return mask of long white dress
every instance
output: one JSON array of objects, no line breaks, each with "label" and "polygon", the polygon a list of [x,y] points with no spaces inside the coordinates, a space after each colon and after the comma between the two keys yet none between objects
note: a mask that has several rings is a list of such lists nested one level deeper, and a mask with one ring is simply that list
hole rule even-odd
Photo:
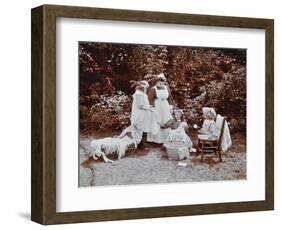
[{"label": "long white dress", "polygon": [[154,85],[156,94],[155,105],[153,114],[155,119],[151,122],[153,123],[152,127],[159,127],[157,128],[153,128],[153,132],[149,133],[147,139],[147,141],[161,144],[164,143],[167,137],[170,130],[170,128],[163,129],[159,126],[165,125],[169,120],[173,119],[172,114],[171,116],[169,101],[168,103],[169,92],[166,86],[165,85],[163,89],[159,89],[155,86]]},{"label": "long white dress", "polygon": [[133,95],[132,111],[131,116],[131,125],[132,125],[140,131],[145,132],[151,132],[151,128],[152,112],[148,110],[150,107],[147,94],[139,90],[136,90],[136,91]]}]

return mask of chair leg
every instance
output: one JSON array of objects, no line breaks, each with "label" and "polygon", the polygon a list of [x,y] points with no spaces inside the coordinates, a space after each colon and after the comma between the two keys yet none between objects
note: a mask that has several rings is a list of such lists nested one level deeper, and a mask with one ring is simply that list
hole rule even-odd
[{"label": "chair leg", "polygon": [[219,157],[219,161],[222,162],[222,158],[220,148],[218,150]]},{"label": "chair leg", "polygon": [[204,154],[204,142],[202,142],[201,151],[201,160],[199,161],[203,162]]}]

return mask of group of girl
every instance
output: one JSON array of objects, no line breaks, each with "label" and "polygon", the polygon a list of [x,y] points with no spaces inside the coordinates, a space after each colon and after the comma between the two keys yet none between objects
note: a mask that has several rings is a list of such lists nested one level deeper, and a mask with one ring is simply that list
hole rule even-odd
[{"label": "group of girl", "polygon": [[[138,147],[143,148],[145,141],[160,144],[164,144],[171,129],[176,129],[181,123],[182,112],[178,109],[173,109],[175,103],[167,83],[165,75],[162,73],[156,76],[156,84],[151,87],[148,82],[144,80],[139,82],[133,95],[132,111],[131,116],[131,124],[143,137]],[[217,135],[218,131],[215,123],[216,117],[216,113],[213,108],[203,107],[203,114],[204,120],[203,125],[198,133],[210,135]]]},{"label": "group of girl", "polygon": [[179,113],[175,112],[176,116],[174,118],[173,107],[174,101],[169,88],[167,85],[166,78],[163,73],[156,76],[156,84],[150,88],[150,87],[147,81],[140,81],[137,86],[134,94],[133,95],[133,100],[131,118],[131,125],[141,132],[142,132],[143,136],[141,143],[138,145],[142,148],[145,141],[159,144],[163,144],[167,138],[169,132],[172,128],[176,128],[180,121],[181,116],[177,115]]}]

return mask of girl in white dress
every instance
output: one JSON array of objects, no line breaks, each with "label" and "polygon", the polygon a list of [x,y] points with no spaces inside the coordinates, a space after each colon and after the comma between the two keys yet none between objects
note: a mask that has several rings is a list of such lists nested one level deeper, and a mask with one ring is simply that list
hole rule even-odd
[{"label": "girl in white dress", "polygon": [[[140,81],[137,86],[136,89],[135,93],[133,95],[133,99],[131,117],[131,125],[143,136],[144,132],[145,134],[152,131],[152,127],[151,123],[152,119],[152,114],[153,110],[150,105],[148,99],[146,92],[149,85],[147,81]],[[140,144],[141,148],[143,145],[143,137],[142,140]]]},{"label": "girl in white dress", "polygon": [[154,127],[151,133],[148,134],[148,136],[147,141],[152,142],[160,144],[164,143],[167,137],[170,130],[170,128],[161,128],[161,126],[165,126],[165,124],[169,121],[173,119],[173,117],[171,113],[172,105],[170,104],[173,100],[169,89],[165,84],[166,83],[166,79],[163,73],[162,73],[158,75],[156,86],[152,87],[149,93],[150,104],[155,107],[154,108],[154,120],[152,120],[152,127]]}]

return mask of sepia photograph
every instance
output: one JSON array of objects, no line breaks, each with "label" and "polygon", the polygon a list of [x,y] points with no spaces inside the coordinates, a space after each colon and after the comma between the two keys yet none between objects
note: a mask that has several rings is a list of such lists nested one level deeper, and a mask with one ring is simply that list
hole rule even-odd
[{"label": "sepia photograph", "polygon": [[44,225],[154,218],[158,218],[274,210],[274,34],[274,19],[235,15],[195,14],[182,10],[167,12],[160,9],[154,11],[94,7],[54,5],[37,6],[31,10],[31,203],[31,220]]},{"label": "sepia photograph", "polygon": [[129,44],[80,41],[78,45],[79,83],[79,187],[171,183],[195,183],[216,181],[247,180],[247,158],[246,122],[247,105],[246,96],[247,86],[246,66],[247,50],[223,47],[201,47],[146,44]]}]

